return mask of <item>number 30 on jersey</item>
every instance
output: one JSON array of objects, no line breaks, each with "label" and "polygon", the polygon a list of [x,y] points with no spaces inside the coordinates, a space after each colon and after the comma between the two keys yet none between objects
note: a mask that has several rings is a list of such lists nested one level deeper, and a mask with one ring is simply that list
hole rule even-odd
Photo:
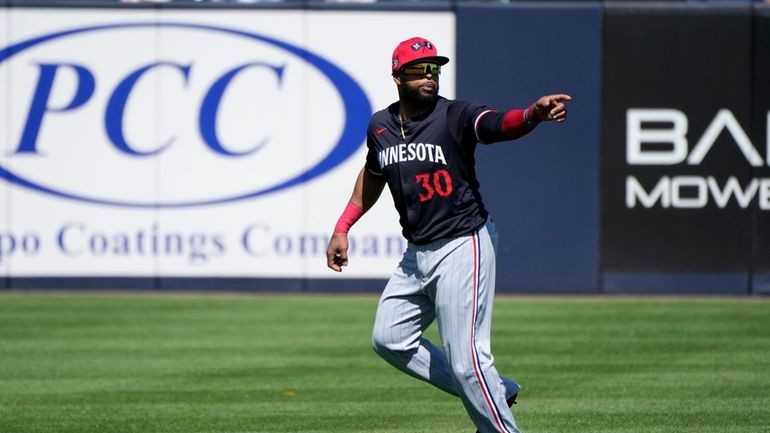
[{"label": "number 30 on jersey", "polygon": [[420,201],[423,202],[433,199],[436,194],[441,197],[447,197],[453,192],[452,180],[446,169],[441,169],[431,173],[424,173],[416,175],[416,182],[419,183],[422,189],[420,192],[419,197]]}]

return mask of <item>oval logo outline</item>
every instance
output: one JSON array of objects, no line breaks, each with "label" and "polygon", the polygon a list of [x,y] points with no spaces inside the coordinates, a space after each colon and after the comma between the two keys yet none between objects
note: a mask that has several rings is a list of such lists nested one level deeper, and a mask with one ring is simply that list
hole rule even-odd
[{"label": "oval logo outline", "polygon": [[320,56],[302,48],[280,40],[259,34],[214,25],[177,22],[134,22],[98,25],[82,27],[46,34],[19,42],[0,50],[0,66],[13,56],[25,50],[55,39],[91,32],[120,29],[149,27],[154,28],[178,28],[218,32],[255,40],[277,47],[288,52],[313,66],[329,79],[339,93],[344,104],[345,123],[337,143],[318,163],[295,176],[277,184],[250,192],[217,199],[182,202],[131,202],[94,198],[57,190],[39,183],[33,182],[12,172],[0,165],[0,177],[14,184],[60,198],[92,204],[134,208],[181,208],[198,207],[223,204],[246,200],[273,193],[299,185],[320,176],[345,161],[358,149],[365,138],[365,131],[359,132],[359,125],[365,125],[372,114],[371,104],[364,91],[349,74],[336,65]]}]

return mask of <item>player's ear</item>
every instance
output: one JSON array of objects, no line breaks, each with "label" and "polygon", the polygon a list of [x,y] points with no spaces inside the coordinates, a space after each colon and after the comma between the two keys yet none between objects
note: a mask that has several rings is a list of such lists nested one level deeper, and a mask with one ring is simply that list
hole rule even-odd
[{"label": "player's ear", "polygon": [[396,85],[399,86],[402,84],[401,75],[402,74],[394,74],[393,77],[393,79]]}]

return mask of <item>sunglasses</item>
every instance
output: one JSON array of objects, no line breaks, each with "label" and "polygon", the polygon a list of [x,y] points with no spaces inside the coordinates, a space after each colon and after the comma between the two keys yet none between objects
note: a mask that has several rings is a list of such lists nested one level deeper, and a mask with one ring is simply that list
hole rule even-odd
[{"label": "sunglasses", "polygon": [[439,75],[441,72],[441,67],[434,63],[418,63],[405,66],[402,72],[407,75],[427,75],[425,74]]}]

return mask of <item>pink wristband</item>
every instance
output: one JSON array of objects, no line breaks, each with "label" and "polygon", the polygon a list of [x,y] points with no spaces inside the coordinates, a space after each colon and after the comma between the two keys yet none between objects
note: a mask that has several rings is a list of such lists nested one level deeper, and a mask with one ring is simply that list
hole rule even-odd
[{"label": "pink wristband", "polygon": [[350,201],[347,205],[345,209],[339,219],[334,229],[334,233],[340,233],[347,234],[352,225],[363,215],[363,209]]}]

